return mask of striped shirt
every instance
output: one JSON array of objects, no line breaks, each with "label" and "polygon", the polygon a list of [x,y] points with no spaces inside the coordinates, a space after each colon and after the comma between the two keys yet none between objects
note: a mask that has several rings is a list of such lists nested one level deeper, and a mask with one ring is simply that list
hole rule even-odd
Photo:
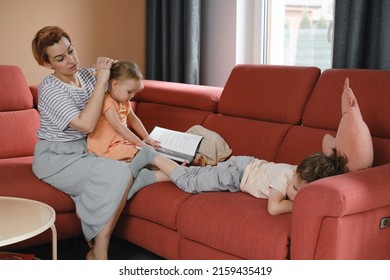
[{"label": "striped shirt", "polygon": [[96,82],[93,69],[87,68],[83,68],[76,73],[81,84],[81,88],[74,87],[61,81],[52,75],[48,76],[41,82],[38,93],[38,109],[40,113],[40,127],[37,133],[37,138],[52,141],[72,141],[86,137],[86,133],[70,128],[69,124],[72,119],[81,113],[90,98]]}]

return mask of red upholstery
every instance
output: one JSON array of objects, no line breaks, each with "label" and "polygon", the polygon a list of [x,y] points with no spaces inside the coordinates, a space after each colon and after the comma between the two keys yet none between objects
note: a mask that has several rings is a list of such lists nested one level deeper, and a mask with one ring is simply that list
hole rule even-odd
[{"label": "red upholstery", "polygon": [[341,97],[344,80],[347,76],[350,81],[350,85],[357,99],[363,118],[370,130],[371,135],[373,136],[374,154],[374,166],[390,163],[390,110],[387,108],[390,103],[390,94],[387,93],[390,86],[390,72],[381,70],[336,69],[329,69],[322,74],[309,100],[303,116],[303,126],[332,130],[336,132],[341,116],[341,105],[339,101]]},{"label": "red upholstery", "polygon": [[[219,115],[210,115],[203,124],[205,127],[218,133],[225,139],[233,151],[233,155],[253,155],[253,156],[271,161],[274,161],[278,150],[291,125],[285,124],[279,124],[261,121],[256,121],[251,119],[226,116],[217,114]],[[267,134],[263,132],[267,130]]]},{"label": "red upholstery", "polygon": [[9,196],[20,197],[38,200],[51,205],[57,213],[75,212],[75,207],[73,201],[69,196],[38,179],[32,172],[32,164],[33,156],[28,157],[10,158],[0,160],[1,188],[1,196]]},{"label": "red upholstery", "polygon": [[388,249],[390,245],[390,228],[379,229],[380,218],[390,216],[390,164],[378,167],[322,179],[307,185],[297,194],[292,217],[292,235],[291,256],[295,259],[344,259],[389,259]]},{"label": "red upholstery", "polygon": [[[56,226],[58,233],[58,239],[68,238],[73,236],[77,236],[81,234],[81,225],[75,213],[75,205],[70,197],[36,178],[32,171],[32,163],[35,144],[37,141],[36,133],[39,126],[39,116],[38,112],[34,107],[33,96],[20,68],[13,66],[0,65],[0,129],[1,133],[0,142],[0,196],[9,196],[33,199],[46,203],[53,207],[57,214],[56,219]],[[31,239],[3,248],[4,249],[13,249],[45,243],[51,240],[51,235],[49,231]],[[37,86],[32,86],[31,88],[37,98]]]},{"label": "red upholstery", "polygon": [[390,96],[389,92],[390,84],[390,72],[381,70],[333,69],[328,69],[322,74],[316,86],[313,91],[303,115],[303,125],[310,127],[333,130],[337,130],[338,125],[341,117],[341,106],[340,101],[345,77],[349,77],[350,85],[358,101],[362,115],[370,130],[372,136],[386,138],[390,138],[390,110],[387,108],[390,103]]},{"label": "red upholstery", "polygon": [[[144,188],[142,192],[137,193],[132,200],[132,203],[127,204],[123,212],[142,219],[148,220],[153,222],[175,230],[177,229],[176,222],[177,218],[177,214],[182,203],[192,195],[183,192],[169,182],[157,184],[154,184]],[[164,212],[159,210],[164,208]]]},{"label": "red upholstery", "polygon": [[20,68],[16,66],[4,65],[0,65],[0,79],[1,83],[0,92],[0,112],[9,111],[14,111],[27,109],[31,109],[33,106],[33,99],[30,91],[26,81],[22,72]]},{"label": "red upholstery", "polygon": [[[386,107],[390,102],[390,72],[370,70],[327,70],[320,76],[320,69],[312,67],[276,66],[262,65],[240,65],[234,68],[224,89],[157,81],[145,81],[145,88],[131,104],[149,131],[156,125],[183,131],[196,124],[200,124],[218,133],[229,143],[234,155],[250,155],[272,161],[297,164],[307,155],[321,150],[322,137],[327,133],[335,135],[340,117],[340,101],[342,85],[346,75],[350,80],[350,84],[358,100],[363,116],[373,134],[374,154],[374,167],[364,170],[319,180],[308,185],[299,192],[295,199],[292,214],[272,216],[267,213],[267,200],[254,198],[244,193],[219,192],[196,194],[185,193],[169,182],[153,184],[141,190],[127,203],[115,230],[114,234],[168,259],[390,259],[390,227],[379,229],[380,218],[390,217],[390,114]],[[31,171],[32,152],[35,141],[35,132],[38,127],[38,112],[34,109],[31,95],[19,70],[14,67],[2,66],[0,70],[0,76],[15,80],[20,85],[20,91],[12,91],[8,82],[0,81],[0,128],[10,133],[0,139],[0,177],[5,183],[0,184],[0,195],[20,196],[40,200],[53,206],[57,213],[56,227],[60,239],[81,235],[80,223],[75,213],[74,204],[69,197],[35,178]],[[20,247],[50,241],[50,235],[45,233],[35,238],[13,246]],[[37,86],[30,86],[31,91],[36,104]],[[9,77],[9,70],[15,74]],[[2,89],[2,82],[8,85]]]},{"label": "red upholstery", "polygon": [[233,70],[224,88],[222,96],[217,110],[224,115],[246,117],[252,119],[291,124],[297,124],[301,122],[302,113],[312,90],[320,74],[320,69],[313,67],[297,67],[261,65],[238,65]]},{"label": "red upholstery", "polygon": [[36,110],[33,109],[33,99],[30,91],[21,69],[15,66],[10,66],[0,65],[0,79],[1,83],[0,90],[0,130],[2,133],[0,140],[0,158],[18,157],[25,156],[32,156],[34,147],[37,140],[35,135],[39,125],[39,116]]},{"label": "red upholstery", "polygon": [[[163,104],[173,106],[206,111],[211,112],[217,112],[218,103],[222,90],[222,88],[204,86],[198,86],[186,84],[157,81],[148,80],[144,80],[144,89],[139,93],[138,93],[134,99],[136,101],[142,100],[144,102]],[[182,92],[186,92],[186,98],[183,98]]]},{"label": "red upholstery", "polygon": [[178,216],[178,231],[185,238],[202,244],[228,254],[246,259],[288,259],[288,252],[289,238],[291,225],[290,224],[291,219],[290,215],[270,216],[267,211],[267,200],[263,199],[256,199],[245,193],[213,192],[194,195],[191,199],[184,202]]}]

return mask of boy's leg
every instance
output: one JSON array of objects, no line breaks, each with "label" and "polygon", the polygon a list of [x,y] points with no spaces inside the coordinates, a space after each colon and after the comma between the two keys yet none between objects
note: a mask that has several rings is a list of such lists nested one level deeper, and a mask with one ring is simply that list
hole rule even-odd
[{"label": "boy's leg", "polygon": [[138,172],[147,165],[149,164],[153,164],[156,156],[157,156],[157,154],[153,148],[149,146],[144,146],[136,155],[130,162],[128,165],[134,177],[138,177]]}]

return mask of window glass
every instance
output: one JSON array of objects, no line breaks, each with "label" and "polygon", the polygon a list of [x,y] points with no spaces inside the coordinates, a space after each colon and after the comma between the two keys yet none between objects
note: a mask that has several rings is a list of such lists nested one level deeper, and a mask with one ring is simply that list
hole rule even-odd
[{"label": "window glass", "polygon": [[333,30],[334,0],[287,0],[281,1],[269,0],[268,16],[269,30],[267,50],[267,63],[274,64],[308,66],[316,66],[323,70],[331,68],[332,60]]}]

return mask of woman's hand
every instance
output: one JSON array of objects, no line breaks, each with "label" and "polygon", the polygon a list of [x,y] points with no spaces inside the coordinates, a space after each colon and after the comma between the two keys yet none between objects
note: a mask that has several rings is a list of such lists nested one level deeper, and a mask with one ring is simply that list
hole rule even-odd
[{"label": "woman's hand", "polygon": [[114,62],[114,60],[110,58],[104,57],[98,57],[95,64],[96,77],[97,81],[107,82],[109,79],[110,75],[110,71],[111,67]]}]

